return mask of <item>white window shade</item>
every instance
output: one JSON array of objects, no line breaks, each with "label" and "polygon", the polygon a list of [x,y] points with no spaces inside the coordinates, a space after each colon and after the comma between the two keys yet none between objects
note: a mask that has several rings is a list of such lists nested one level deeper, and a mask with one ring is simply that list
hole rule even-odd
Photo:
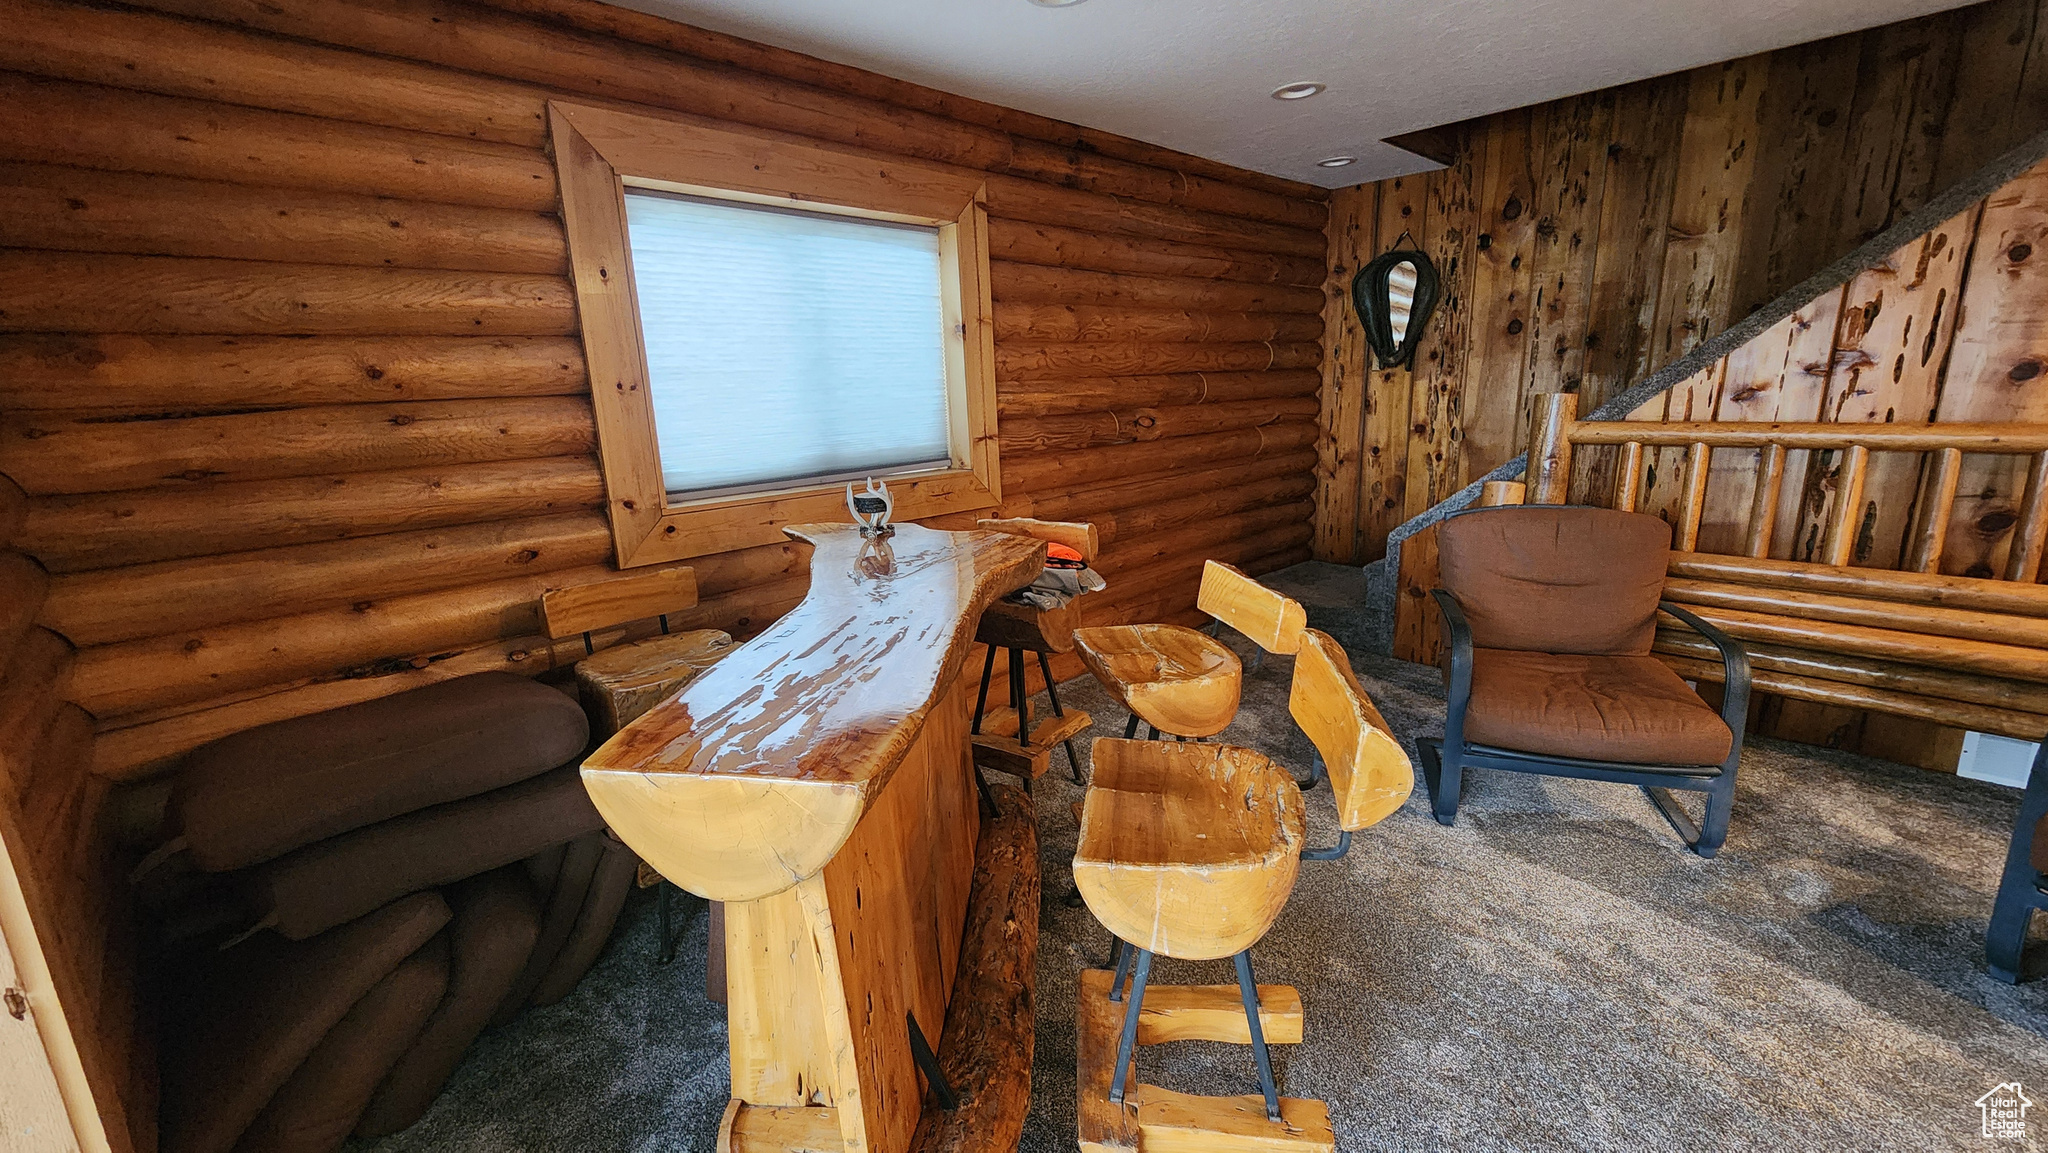
[{"label": "white window shade", "polygon": [[624,201],[665,488],[670,494],[699,497],[799,481],[942,467],[951,462],[938,229],[705,200],[628,187]]}]

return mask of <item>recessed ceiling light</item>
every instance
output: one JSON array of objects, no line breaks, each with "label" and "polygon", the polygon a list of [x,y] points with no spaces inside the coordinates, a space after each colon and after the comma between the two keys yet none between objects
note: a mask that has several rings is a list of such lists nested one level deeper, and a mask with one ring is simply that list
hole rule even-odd
[{"label": "recessed ceiling light", "polygon": [[1342,155],[1329,157],[1316,162],[1318,167],[1327,168],[1339,168],[1351,165],[1358,160],[1355,156]]},{"label": "recessed ceiling light", "polygon": [[1325,91],[1327,86],[1319,82],[1302,81],[1286,84],[1272,91],[1271,97],[1281,100],[1299,100],[1315,96]]},{"label": "recessed ceiling light", "polygon": [[1072,6],[1085,2],[1085,0],[1028,0],[1033,5],[1046,8],[1060,8]]}]

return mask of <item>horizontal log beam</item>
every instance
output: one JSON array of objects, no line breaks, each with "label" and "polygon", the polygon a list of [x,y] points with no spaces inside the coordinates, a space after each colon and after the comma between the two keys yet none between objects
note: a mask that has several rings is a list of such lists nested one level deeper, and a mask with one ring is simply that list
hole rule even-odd
[{"label": "horizontal log beam", "polygon": [[1319,398],[1312,396],[1288,398],[1140,408],[1133,414],[1132,425],[1136,438],[1142,441],[1207,434],[1240,427],[1270,425],[1292,418],[1315,418],[1320,408]]},{"label": "horizontal log beam", "polygon": [[1179,343],[1245,341],[1304,342],[1317,340],[1323,332],[1319,314],[1200,312],[1179,309],[1073,304],[996,303],[993,313],[996,340],[1027,342],[1168,342]]},{"label": "horizontal log beam", "polygon": [[1032,516],[1050,520],[1096,522],[1105,541],[1117,530],[1102,528],[1107,520],[1138,510],[1150,509],[1171,501],[1279,477],[1312,477],[1316,456],[1312,449],[1291,451],[1211,462],[1190,457],[1185,468],[1112,484],[1096,484],[1048,489],[1034,494],[1008,490],[1000,510],[1004,516]]},{"label": "horizontal log beam", "polygon": [[192,413],[214,408],[236,409],[500,397],[581,396],[590,388],[580,341],[570,337],[325,337],[77,335],[0,335],[0,411],[64,411],[81,409]]},{"label": "horizontal log beam", "polygon": [[1931,665],[1992,676],[2007,676],[2048,683],[2048,651],[2005,644],[1925,635],[1911,632],[1726,609],[1698,605],[1696,614],[1739,639]]},{"label": "horizontal log beam", "polygon": [[306,678],[336,679],[387,671],[424,653],[462,651],[491,641],[543,633],[538,600],[545,589],[606,579],[613,571],[605,565],[518,577],[421,594],[360,602],[336,608],[82,649],[73,670],[67,695],[102,723],[127,714],[184,704],[275,683]]},{"label": "horizontal log beam", "polygon": [[[1752,687],[1771,694],[1842,708],[1865,710],[2038,742],[2048,735],[2048,717],[1832,681],[1817,680],[1761,669],[1752,674]],[[1719,662],[1679,656],[1662,656],[1663,660],[1682,676],[1711,683],[1720,681],[1723,669]]]},{"label": "horizontal log beam", "polygon": [[1146,476],[1150,474],[1186,468],[1185,462],[1217,463],[1286,452],[1313,445],[1317,427],[1312,421],[1289,421],[1267,427],[1244,429],[1201,436],[1114,446],[1062,455],[1041,455],[1005,463],[1004,482],[1007,491],[1012,485],[1019,494],[1028,494],[1042,488],[1067,488]]},{"label": "horizontal log beam", "polygon": [[1321,284],[1327,275],[1320,259],[1251,252],[1212,245],[1106,234],[1053,224],[991,219],[989,228],[991,256],[995,260],[1114,273],[1130,273],[1309,287]]},{"label": "horizontal log beam", "polygon": [[1311,343],[1097,343],[997,344],[996,369],[998,381],[1021,382],[1092,376],[1153,375],[1192,372],[1248,372],[1314,368],[1320,363],[1321,347]]},{"label": "horizontal log beam", "polygon": [[73,648],[60,637],[43,629],[31,629],[0,660],[0,790],[10,802],[19,802],[34,774],[42,735],[64,704],[60,689],[75,658]]},{"label": "horizontal log beam", "polygon": [[1672,577],[1843,596],[2048,619],[2048,586],[2026,582],[1837,566],[1793,561],[1697,553],[1673,552],[1668,571]]},{"label": "horizontal log beam", "polygon": [[[890,155],[917,157],[991,174],[1004,171],[1015,149],[1010,136],[909,109],[681,57],[669,52],[443,0],[284,0],[257,6],[233,0],[152,0],[151,6],[511,79],[609,100],[624,100]],[[986,200],[992,215],[1055,222],[1070,221],[1106,230],[1322,257],[1323,237],[1318,231],[1051,185],[1023,177],[989,175]]]},{"label": "horizontal log beam", "polygon": [[1211,490],[1190,485],[1184,497],[1134,506],[1099,516],[1095,522],[1106,544],[1143,536],[1205,521],[1242,510],[1293,503],[1314,493],[1314,477],[1297,472],[1258,480],[1240,481]]},{"label": "horizontal log beam", "polygon": [[567,276],[567,242],[558,217],[532,211],[436,204],[329,192],[313,192],[36,164],[0,163],[0,246],[74,251]]},{"label": "horizontal log beam", "polygon": [[20,537],[28,516],[28,498],[18,485],[4,476],[0,476],[0,548],[11,548]]},{"label": "horizontal log beam", "polygon": [[1674,578],[1666,580],[1665,598],[1689,606],[1731,609],[1793,617],[1814,621],[1868,626],[1937,636],[2048,648],[2048,621],[2044,619],[1825,594],[1806,590],[1791,590]]},{"label": "horizontal log beam", "polygon": [[592,456],[573,456],[506,462],[103,493],[40,497],[31,502],[18,546],[52,572],[65,573],[388,533],[539,516],[603,507],[605,490],[601,473]]},{"label": "horizontal log beam", "polygon": [[[205,743],[257,726],[337,708],[475,673],[497,671],[534,675],[571,664],[587,653],[582,637],[556,643],[539,634],[493,642],[453,652],[425,653],[362,676],[322,681],[299,681],[169,711],[126,718],[112,727],[102,726],[95,748],[94,773],[126,782],[145,778],[172,767],[171,760]],[[624,629],[593,636],[593,648],[606,648],[629,637]]]},{"label": "horizontal log beam", "polygon": [[1278,399],[1160,408],[1145,408],[1043,417],[1011,417],[999,426],[1003,453],[1062,452],[1180,436],[1192,436],[1273,424],[1284,420],[1314,418],[1320,403],[1314,395]]},{"label": "horizontal log beam", "polygon": [[0,663],[4,663],[15,650],[35,620],[51,583],[45,570],[22,552],[0,550]]},{"label": "horizontal log beam", "polygon": [[223,26],[140,11],[107,9],[47,0],[0,0],[0,15],[10,33],[0,45],[0,68],[38,75],[465,138],[494,141],[538,149],[546,145],[545,92],[532,86],[352,51],[257,35]]},{"label": "horizontal log beam", "polygon": [[488,0],[493,6],[665,48],[695,57],[922,110],[1054,145],[1068,153],[1119,159],[1174,172],[1189,205],[1258,218],[1250,208],[1198,199],[1219,183],[1227,194],[1250,190],[1297,206],[1285,222],[1318,229],[1328,214],[1302,213],[1300,208],[1323,209],[1329,192],[1315,186],[1250,171],[1105,132],[985,102],[752,41],[591,0]]},{"label": "horizontal log beam", "polygon": [[[2048,686],[2005,678],[1981,676],[1924,665],[1867,658],[1823,651],[1753,643],[1745,646],[1752,666],[1811,679],[1840,682],[2048,716]],[[1675,629],[1659,629],[1654,646],[1659,653],[1719,661],[1718,650],[1696,634]]]},{"label": "horizontal log beam", "polygon": [[608,520],[601,512],[585,511],[169,561],[66,575],[53,580],[38,621],[80,646],[108,644],[178,631],[199,630],[223,624],[291,615],[347,604],[488,581],[512,573],[539,573],[603,563],[612,553]]},{"label": "horizontal log beam", "polygon": [[991,288],[997,303],[1082,304],[1143,308],[1178,308],[1230,312],[1321,313],[1326,300],[1319,289],[1289,285],[1257,284],[1184,276],[1145,276],[997,260],[991,263]]},{"label": "horizontal log beam", "polygon": [[1121,583],[1127,590],[1144,590],[1162,595],[1179,587],[1176,582],[1192,581],[1198,584],[1206,559],[1231,564],[1305,546],[1314,533],[1310,524],[1289,520],[1252,535],[1216,542],[1196,544],[1180,549],[1155,550],[1140,542],[1127,542],[1124,552],[1136,562],[1126,566],[1119,558],[1109,558],[1100,571],[1111,584]]},{"label": "horizontal log beam", "polygon": [[1099,233],[1217,246],[1228,249],[1322,260],[1327,245],[1323,233],[1149,203],[1130,198],[1069,190],[1018,177],[990,175],[986,187],[986,205],[992,218],[1085,229]]},{"label": "horizontal log beam", "polygon": [[459,400],[379,405],[357,405],[113,423],[49,414],[27,414],[0,422],[0,470],[32,495],[117,491],[171,484],[268,479],[587,454],[595,450],[595,430],[588,400],[577,396],[498,400]]},{"label": "horizontal log beam", "polygon": [[0,73],[0,159],[393,197],[422,201],[553,212],[559,198],[554,170],[545,153],[528,148],[138,92]]},{"label": "horizontal log beam", "polygon": [[567,276],[374,268],[80,253],[0,251],[0,332],[187,334],[566,335],[578,332],[574,293]]},{"label": "horizontal log beam", "polygon": [[[197,697],[154,713],[137,713],[111,724],[103,723],[95,749],[94,772],[119,780],[143,779],[169,769],[180,755],[212,740],[264,724],[337,708],[456,677],[495,669],[533,675],[574,662],[586,653],[581,637],[554,643],[537,631],[529,635],[491,641],[450,651],[436,648],[364,663],[323,676],[269,682],[233,693]],[[756,634],[800,600],[808,582],[801,576],[704,597],[697,607],[670,619],[675,628],[722,628],[740,637]],[[638,627],[608,631],[592,638],[600,647],[651,634],[656,626],[641,621]]]},{"label": "horizontal log beam", "polygon": [[1307,524],[1313,517],[1313,501],[1298,502],[1262,507],[1178,525],[1144,535],[1123,537],[1105,547],[1098,567],[1105,572],[1123,572],[1136,570],[1195,552],[1225,548],[1246,540],[1258,540],[1262,534]]},{"label": "horizontal log beam", "polygon": [[1590,421],[1568,424],[1567,438],[1577,445],[1616,445],[1635,443],[1650,447],[1686,447],[1696,443],[1713,448],[1752,448],[1777,445],[1789,450],[1843,449],[1860,446],[1872,452],[1933,452],[1951,448],[1974,454],[2011,455],[2048,451],[2048,429],[2039,424],[1956,422],[1926,424],[1843,422],[1796,423],[1782,422],[1620,422]]},{"label": "horizontal log beam", "polygon": [[1005,418],[1134,411],[1144,407],[1163,407],[1316,395],[1321,385],[1320,375],[1313,370],[1281,370],[1266,372],[1202,372],[1139,376],[1093,377],[1002,383],[997,394],[999,413]]}]

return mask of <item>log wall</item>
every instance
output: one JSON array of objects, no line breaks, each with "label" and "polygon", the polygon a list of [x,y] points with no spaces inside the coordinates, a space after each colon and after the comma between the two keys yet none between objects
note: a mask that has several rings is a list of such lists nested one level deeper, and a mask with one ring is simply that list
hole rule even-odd
[{"label": "log wall", "polygon": [[[1360,563],[1382,556],[1388,531],[1524,450],[1535,394],[1576,391],[1586,413],[1831,262],[2048,123],[2048,20],[2038,0],[1992,2],[1480,119],[1438,133],[1451,163],[1441,171],[1341,190],[1332,196],[1316,551],[1321,559]],[[1355,271],[1406,231],[1432,256],[1444,276],[1444,295],[1411,371],[1367,371],[1364,339],[1344,294]],[[1882,381],[1877,355],[1841,371],[1858,374],[1840,418],[1906,419],[1907,395],[1927,402],[1925,369]],[[1844,346],[1904,339],[1906,318],[1925,310],[1898,306],[1896,291],[1883,316]],[[2000,389],[1974,391],[1985,420],[2034,419]],[[1911,501],[1910,478],[1872,477],[1888,509]],[[1823,353],[1840,316],[1813,318]],[[1931,281],[1925,307],[1936,308],[1942,286]],[[1851,291],[1867,307],[1876,283]],[[1961,272],[1952,263],[1933,270],[1936,279]]]},{"label": "log wall", "polygon": [[[539,591],[613,576],[585,369],[543,116],[550,95],[624,102],[972,169],[988,175],[1005,504],[992,514],[1096,521],[1111,591],[1089,599],[1091,621],[1189,619],[1204,557],[1263,572],[1310,556],[1327,213],[1320,191],[582,0],[142,0],[131,5],[0,1],[0,417],[7,670],[0,688],[9,784],[6,845],[43,886],[52,946],[74,970],[69,993],[109,1021],[75,1021],[117,1148],[149,1148],[153,1107],[127,1090],[135,1049],[99,866],[110,856],[90,817],[113,784],[158,775],[185,749],[236,730],[487,668],[537,672],[577,655],[541,636]],[[806,591],[806,556],[791,543],[693,561],[704,600],[679,626],[758,632]]]}]

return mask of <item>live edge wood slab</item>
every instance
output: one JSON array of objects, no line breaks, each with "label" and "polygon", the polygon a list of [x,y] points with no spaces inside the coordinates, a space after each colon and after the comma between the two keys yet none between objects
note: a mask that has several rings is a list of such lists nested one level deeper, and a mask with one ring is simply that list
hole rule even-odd
[{"label": "live edge wood slab", "polygon": [[[810,593],[798,608],[614,736],[584,761],[582,778],[612,830],[666,878],[725,907],[733,1107],[720,1130],[720,1150],[808,1149],[834,1130],[846,1153],[908,1153],[933,1141],[918,1134],[925,1090],[909,1048],[911,1021],[928,1040],[954,1039],[947,1013],[954,989],[974,987],[976,975],[960,971],[974,901],[1014,902],[1020,885],[971,895],[981,831],[968,733],[975,683],[960,675],[978,618],[992,601],[1034,579],[1045,561],[1045,543],[1004,533],[938,531],[904,524],[885,540],[865,541],[852,526],[806,525],[785,530],[813,547]],[[1004,914],[1004,923],[1028,926],[1035,950],[1036,908]],[[1008,1098],[1013,1089],[956,1085],[968,1097]],[[1003,950],[970,949],[966,956],[1004,965]],[[973,1134],[951,1133],[946,1148],[974,1148]],[[959,1069],[962,1054],[941,1052],[942,1063]]]}]

